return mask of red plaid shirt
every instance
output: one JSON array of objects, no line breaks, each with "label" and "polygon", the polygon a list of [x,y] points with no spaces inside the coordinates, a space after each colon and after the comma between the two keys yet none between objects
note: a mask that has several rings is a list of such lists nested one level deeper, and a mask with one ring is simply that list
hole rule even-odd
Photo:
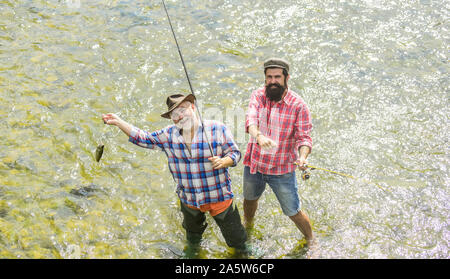
[{"label": "red plaid shirt", "polygon": [[294,163],[298,157],[298,151],[299,147],[305,145],[312,148],[312,140],[310,136],[310,132],[312,128],[309,111],[306,104],[301,97],[289,89],[285,96],[281,101],[277,102],[270,101],[265,95],[265,86],[253,92],[251,96],[246,116],[246,130],[247,134],[250,125],[256,125],[261,133],[278,143],[277,148],[268,151],[260,148],[255,138],[251,137],[248,144],[243,164],[250,167],[250,173],[258,173],[273,175],[280,175],[294,171],[297,167]]}]

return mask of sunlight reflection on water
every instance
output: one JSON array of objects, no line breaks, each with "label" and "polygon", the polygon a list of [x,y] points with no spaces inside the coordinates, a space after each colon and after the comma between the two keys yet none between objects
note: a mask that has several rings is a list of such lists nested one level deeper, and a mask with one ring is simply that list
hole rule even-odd
[{"label": "sunlight reflection on water", "polygon": [[[444,3],[429,1],[302,1],[279,1],[268,7],[264,1],[170,1],[168,5],[193,84],[204,111],[217,108],[223,121],[231,127],[241,149],[245,153],[247,137],[240,131],[250,92],[263,84],[262,61],[271,56],[282,56],[292,63],[290,86],[308,103],[313,119],[313,152],[308,160],[313,164],[379,183],[393,191],[391,195],[370,184],[314,169],[311,179],[300,184],[302,207],[308,214],[319,242],[321,258],[448,258],[449,153],[448,42],[448,11]],[[174,186],[164,154],[137,148],[101,122],[100,113],[115,112],[134,125],[152,131],[171,124],[159,116],[165,108],[165,97],[172,92],[189,93],[182,67],[161,4],[157,1],[35,1],[3,1],[0,10],[0,112],[5,130],[0,139],[0,258],[179,258],[186,244]],[[306,251],[301,234],[282,212],[273,193],[268,189],[261,201],[250,242],[261,249],[265,258],[304,258]],[[207,218],[210,225],[204,235],[202,257],[227,258],[230,252],[212,218]],[[243,166],[241,162],[231,173],[236,200],[242,216],[242,182]],[[95,162],[93,153],[100,140],[105,140],[105,152],[99,164]],[[90,186],[95,190],[84,196],[75,196],[71,190]],[[227,119],[227,110],[241,113]]]}]

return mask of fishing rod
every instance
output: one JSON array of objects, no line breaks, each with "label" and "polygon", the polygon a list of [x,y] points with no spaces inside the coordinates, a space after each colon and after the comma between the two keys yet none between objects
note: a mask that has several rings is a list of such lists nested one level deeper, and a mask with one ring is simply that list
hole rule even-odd
[{"label": "fishing rod", "polygon": [[[311,170],[316,170],[314,169],[325,171],[330,173],[339,175],[345,177],[350,178],[356,180],[360,180],[366,183],[374,184],[376,186],[386,192],[392,193],[391,191],[384,188],[378,184],[374,182],[367,180],[358,178],[348,174],[331,170],[323,168],[310,165],[305,165],[305,167],[310,169]],[[301,176],[303,180],[306,180],[310,178],[310,172],[306,170],[303,170]]]},{"label": "fishing rod", "polygon": [[[196,97],[191,83],[185,63],[182,55],[181,50],[176,37],[171,21],[169,14],[166,7],[165,2],[166,1],[162,0],[162,2],[165,12],[167,16],[170,27],[176,44],[181,61],[184,69],[191,93]],[[213,157],[214,153],[209,139],[205,129],[202,117],[198,108],[196,98],[195,97],[194,103],[195,106],[203,129],[203,134],[204,132],[208,145],[209,149]]]}]

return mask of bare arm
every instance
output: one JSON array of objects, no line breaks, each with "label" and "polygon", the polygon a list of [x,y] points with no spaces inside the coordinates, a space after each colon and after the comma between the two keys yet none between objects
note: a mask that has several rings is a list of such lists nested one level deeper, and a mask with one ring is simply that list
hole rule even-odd
[{"label": "bare arm", "polygon": [[102,114],[102,118],[105,123],[105,124],[112,125],[119,127],[128,137],[130,137],[132,126],[128,123],[116,115],[112,113],[107,113],[109,114]]},{"label": "bare arm", "polygon": [[307,164],[307,158],[311,151],[310,147],[308,146],[302,145],[304,146],[300,146],[299,151],[299,158],[296,162],[297,166],[298,164],[299,169],[303,170],[307,169],[303,166],[306,164]]}]

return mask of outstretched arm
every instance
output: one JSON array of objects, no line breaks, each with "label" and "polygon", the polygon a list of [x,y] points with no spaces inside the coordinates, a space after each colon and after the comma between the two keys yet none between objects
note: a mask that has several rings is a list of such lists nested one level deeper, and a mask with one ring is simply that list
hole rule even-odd
[{"label": "outstretched arm", "polygon": [[128,123],[116,115],[112,113],[108,113],[106,114],[102,114],[102,118],[105,124],[112,125],[119,127],[128,137],[130,137],[132,129],[132,126]]},{"label": "outstretched arm", "polygon": [[156,146],[163,150],[163,143],[167,141],[167,136],[164,129],[150,133],[137,128],[123,120],[116,115],[112,113],[102,114],[102,118],[105,124],[117,126],[129,137],[129,141],[141,147],[152,149]]}]

